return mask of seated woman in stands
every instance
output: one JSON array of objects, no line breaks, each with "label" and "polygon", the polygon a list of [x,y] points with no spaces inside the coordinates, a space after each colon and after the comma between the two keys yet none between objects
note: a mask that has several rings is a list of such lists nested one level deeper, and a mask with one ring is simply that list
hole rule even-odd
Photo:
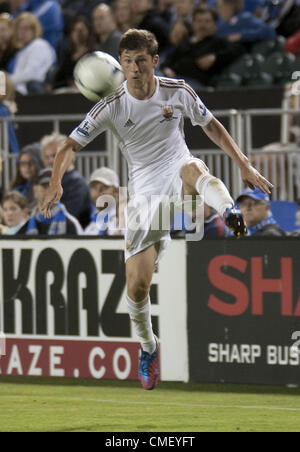
[{"label": "seated woman in stands", "polygon": [[5,227],[0,230],[0,235],[10,235],[23,234],[26,232],[28,219],[29,219],[28,210],[28,206],[27,199],[20,192],[13,191],[4,195],[2,202],[2,213],[5,225]]},{"label": "seated woman in stands", "polygon": [[29,209],[32,210],[36,203],[33,190],[34,182],[39,172],[43,168],[42,160],[41,160],[39,147],[36,145],[29,145],[22,149],[19,158],[17,165],[17,172],[14,180],[11,185],[11,189],[19,192],[27,198]]},{"label": "seated woman in stands", "polygon": [[70,29],[69,41],[67,47],[63,52],[59,66],[52,77],[52,85],[55,90],[62,87],[70,87],[74,86],[73,73],[74,68],[78,60],[85,54],[93,51],[94,45],[94,41],[91,27],[88,21],[85,17],[79,16],[72,22]]},{"label": "seated woman in stands", "polygon": [[26,12],[19,15],[14,22],[14,41],[15,45],[18,50],[13,60],[9,62],[8,72],[10,72],[11,79],[14,84],[16,91],[24,95],[31,93],[40,93],[44,92],[44,83],[49,69],[53,66],[56,61],[56,54],[52,46],[45,40],[41,38],[42,34],[42,27],[38,19],[31,13]]}]

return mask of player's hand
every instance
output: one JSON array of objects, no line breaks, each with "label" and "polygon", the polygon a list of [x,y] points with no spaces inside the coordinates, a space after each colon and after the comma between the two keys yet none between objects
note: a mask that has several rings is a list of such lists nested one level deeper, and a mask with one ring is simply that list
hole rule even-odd
[{"label": "player's hand", "polygon": [[50,219],[51,217],[51,210],[60,200],[62,196],[63,192],[63,191],[62,187],[60,183],[56,183],[54,184],[52,183],[49,187],[46,193],[44,201],[41,208],[40,209],[41,214],[46,218]]},{"label": "player's hand", "polygon": [[244,182],[247,186],[253,190],[256,187],[260,189],[263,193],[270,194],[271,192],[270,190],[274,187],[271,182],[270,182],[261,175],[255,168],[250,165],[250,166],[243,167],[241,170],[241,175]]}]

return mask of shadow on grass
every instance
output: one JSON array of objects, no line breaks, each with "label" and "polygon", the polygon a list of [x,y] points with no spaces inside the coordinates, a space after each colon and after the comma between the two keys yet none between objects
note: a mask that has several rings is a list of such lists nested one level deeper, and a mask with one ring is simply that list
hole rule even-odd
[{"label": "shadow on grass", "polygon": [[[282,386],[253,385],[227,384],[210,384],[169,382],[159,382],[157,390],[171,390],[186,392],[206,392],[229,393],[262,394],[276,394],[300,396],[300,387],[294,388],[290,388]],[[115,388],[136,388],[140,389],[141,387],[139,382],[135,381],[103,380],[85,379],[79,379],[47,377],[42,378],[38,377],[30,377],[0,376],[0,383],[16,384],[33,385],[72,386],[97,387],[106,388],[104,387]]]}]

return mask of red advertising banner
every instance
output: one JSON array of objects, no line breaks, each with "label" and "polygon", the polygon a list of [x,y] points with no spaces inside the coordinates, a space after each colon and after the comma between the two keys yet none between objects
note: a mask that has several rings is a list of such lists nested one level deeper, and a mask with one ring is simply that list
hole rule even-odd
[{"label": "red advertising banner", "polygon": [[8,338],[6,341],[6,355],[1,357],[0,366],[0,375],[25,376],[84,378],[131,380],[138,380],[139,343],[73,340],[39,339],[24,339]]}]

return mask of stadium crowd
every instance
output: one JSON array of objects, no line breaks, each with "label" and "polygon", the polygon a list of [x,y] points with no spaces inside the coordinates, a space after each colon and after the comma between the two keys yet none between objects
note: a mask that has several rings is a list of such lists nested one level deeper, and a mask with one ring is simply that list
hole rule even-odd
[{"label": "stadium crowd", "polygon": [[[75,64],[83,55],[94,50],[102,50],[117,58],[120,39],[124,32],[133,27],[152,31],[157,37],[160,47],[160,64],[157,74],[170,77],[183,77],[196,89],[218,84],[217,79],[226,84],[237,82],[227,69],[236,64],[243,73],[247,72],[241,62],[246,55],[261,56],[255,61],[266,62],[267,53],[280,51],[288,54],[300,55],[300,0],[120,0],[101,2],[94,0],[0,0],[0,70],[6,71],[6,95],[0,98],[0,117],[16,113],[15,95],[39,94],[61,90],[74,90],[73,72]],[[9,124],[10,152],[19,154],[15,178],[11,183],[10,190],[1,194],[0,221],[0,235],[37,234],[63,235],[67,234],[122,235],[125,227],[123,213],[126,200],[119,199],[119,176],[108,168],[98,168],[87,182],[72,163],[63,180],[64,197],[52,213],[52,220],[47,220],[40,215],[39,209],[49,183],[55,156],[60,145],[66,137],[56,133],[41,138],[40,142],[27,146],[20,151],[13,125]],[[249,235],[285,235],[270,212],[270,199],[255,191],[242,193],[237,202],[248,220]],[[222,237],[230,234],[217,214],[206,205],[205,210],[205,237]],[[97,198],[104,193],[113,196],[116,202],[114,207],[104,216],[96,205]],[[255,73],[256,83],[271,81]],[[174,235],[184,234],[173,225]],[[118,228],[113,227],[117,219]]]},{"label": "stadium crowd", "polygon": [[[118,58],[118,48],[122,33],[133,27],[147,29],[156,34],[160,47],[160,59],[159,74],[175,77],[186,77],[195,88],[209,86],[222,86],[223,79],[218,79],[221,72],[227,74],[226,69],[246,54],[253,54],[255,66],[259,63],[261,67],[256,71],[264,73],[264,63],[268,62],[271,53],[285,52],[296,55],[300,53],[300,0],[113,0],[102,1],[95,0],[0,0],[0,70],[7,71],[17,92],[22,94],[33,93],[41,93],[68,87],[74,88],[73,71],[76,62],[85,54],[94,50],[102,50]],[[254,81],[259,84],[272,83],[277,80],[257,75]],[[254,58],[258,53],[261,58]]]}]

